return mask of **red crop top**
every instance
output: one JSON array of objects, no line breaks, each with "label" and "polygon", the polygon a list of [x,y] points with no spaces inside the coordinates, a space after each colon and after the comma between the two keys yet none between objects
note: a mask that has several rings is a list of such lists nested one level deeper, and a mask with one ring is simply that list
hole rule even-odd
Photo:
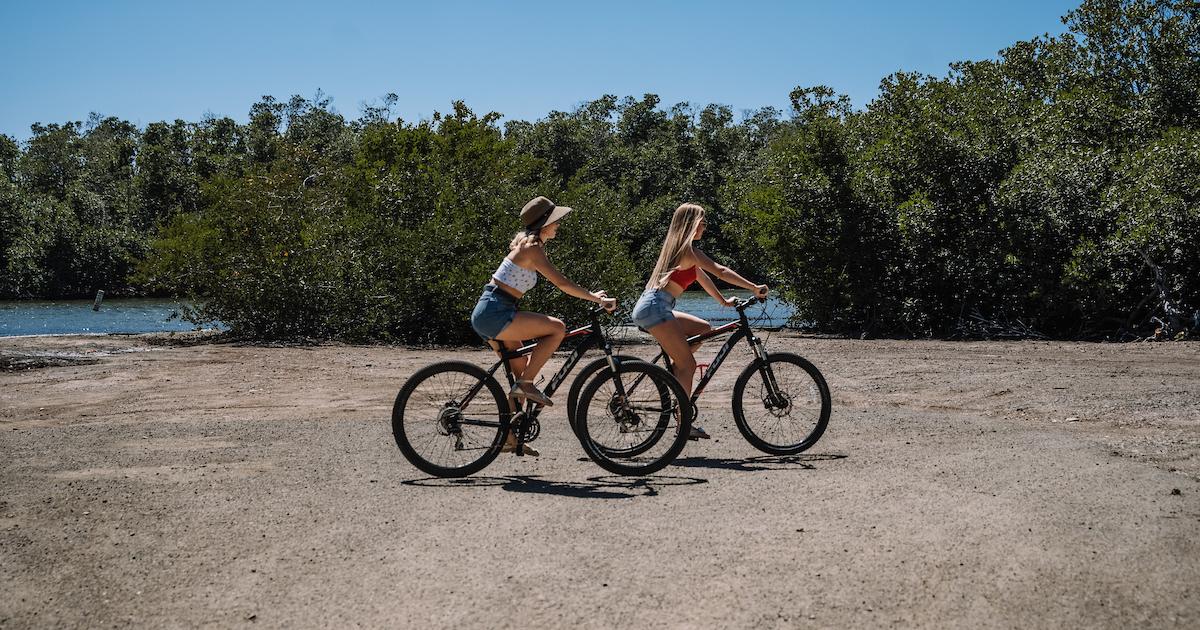
[{"label": "red crop top", "polygon": [[697,267],[693,266],[686,269],[678,269],[672,272],[669,277],[669,281],[674,282],[684,289],[688,288],[697,279]]}]

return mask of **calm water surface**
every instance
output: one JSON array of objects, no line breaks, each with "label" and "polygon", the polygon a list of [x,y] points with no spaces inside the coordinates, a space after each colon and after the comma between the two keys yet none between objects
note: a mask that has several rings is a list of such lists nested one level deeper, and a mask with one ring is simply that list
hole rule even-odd
[{"label": "calm water surface", "polygon": [[[737,310],[724,307],[702,291],[688,291],[681,294],[676,304],[676,310],[687,312],[707,320],[714,325],[734,321],[737,317]],[[794,312],[793,308],[777,298],[769,297],[765,304],[751,306],[746,312],[752,324],[756,327],[778,327],[786,325]],[[723,290],[724,294],[731,297],[750,298],[752,293],[742,290]]]},{"label": "calm water surface", "polygon": [[180,303],[171,300],[152,298],[115,298],[103,300],[98,312],[92,310],[93,300],[29,301],[0,301],[0,337],[7,336],[65,334],[98,334],[188,331],[195,330],[196,326],[179,318]]},{"label": "calm water surface", "polygon": [[[179,318],[180,303],[169,299],[147,298],[114,298],[104,300],[98,312],[92,310],[93,300],[35,301],[0,301],[0,337],[7,336],[62,334],[96,334],[188,331],[196,329],[194,325]],[[677,308],[719,324],[735,320],[736,310],[722,306],[702,292],[684,292],[677,302]],[[759,327],[775,327],[785,325],[793,312],[787,304],[775,299],[769,299],[765,306],[753,306],[746,312]],[[727,295],[750,297],[748,291],[726,291]]]}]

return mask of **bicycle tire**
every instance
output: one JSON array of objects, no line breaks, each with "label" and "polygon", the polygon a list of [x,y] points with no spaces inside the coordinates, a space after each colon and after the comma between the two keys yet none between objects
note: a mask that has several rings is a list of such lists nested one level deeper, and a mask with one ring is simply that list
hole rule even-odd
[{"label": "bicycle tire", "polygon": [[[738,429],[749,443],[761,451],[775,455],[790,455],[805,451],[816,443],[827,429],[831,408],[831,399],[828,386],[822,374],[812,363],[797,355],[789,353],[770,353],[765,363],[757,358],[743,370],[735,382],[732,398],[733,415]],[[754,420],[764,419],[766,424],[787,432],[781,419],[786,415],[789,419],[797,401],[804,401],[805,417],[801,421],[800,431],[791,434],[804,436],[797,441],[773,441],[762,434],[767,432],[762,429],[756,431],[746,413],[745,398],[747,387],[756,376],[759,380],[758,391],[753,395],[767,413]],[[787,406],[783,409],[771,404],[765,390],[764,369],[768,364],[780,387],[787,398]],[[783,369],[788,365],[799,368],[799,371]],[[774,422],[764,416],[772,416],[778,421]]]},{"label": "bicycle tire", "polygon": [[[584,388],[580,398],[576,423],[581,444],[587,454],[597,465],[614,474],[630,476],[648,475],[658,471],[674,461],[686,444],[692,418],[687,397],[677,379],[661,367],[641,361],[621,362],[615,373],[608,369],[602,378],[593,378]],[[671,426],[661,427],[655,419],[656,427],[649,430],[661,433],[649,448],[659,443],[664,435],[673,438],[660,453],[648,456],[641,460],[635,458],[646,456],[647,449],[643,449],[633,456],[623,457],[614,455],[608,439],[602,439],[591,431],[594,427],[609,435],[616,424],[592,411],[592,400],[601,395],[602,408],[614,413],[626,413],[636,417],[639,412],[658,418],[666,411],[675,425],[674,436]],[[607,385],[632,383],[638,377],[649,378],[655,385],[655,391],[643,400],[626,396],[627,405],[613,409],[609,403],[611,393],[600,391]],[[669,390],[670,399],[665,404],[657,394],[663,389]]]},{"label": "bicycle tire", "polygon": [[[438,477],[465,477],[483,469],[497,457],[509,431],[510,412],[506,395],[496,380],[477,365],[461,361],[447,361],[426,366],[411,376],[404,384],[397,395],[392,411],[392,430],[397,446],[408,461],[423,472]],[[461,464],[449,466],[433,461],[423,451],[430,445],[437,450],[436,438],[446,438],[440,446],[450,445],[450,452],[463,453]],[[455,406],[458,401],[454,396],[466,394],[479,383],[483,384],[472,401],[482,410],[478,419],[462,417],[462,409]],[[421,387],[434,379],[448,375],[452,383],[443,391]],[[475,427],[481,430],[471,432],[470,447],[464,446],[464,427]],[[432,428],[432,435],[416,441],[418,426],[425,432]],[[420,394],[415,398],[428,398],[424,401],[414,400],[414,394]],[[423,408],[425,417],[416,417]],[[436,418],[427,417],[435,409]]]}]

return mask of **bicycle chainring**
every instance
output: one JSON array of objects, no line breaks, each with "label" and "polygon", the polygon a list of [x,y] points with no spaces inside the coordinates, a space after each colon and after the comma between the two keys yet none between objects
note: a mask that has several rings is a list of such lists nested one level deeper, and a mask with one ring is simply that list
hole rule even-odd
[{"label": "bicycle chainring", "polygon": [[523,433],[521,437],[521,441],[528,443],[535,441],[540,435],[541,426],[540,421],[536,418],[532,418],[526,421],[526,415],[523,411],[513,416],[510,425],[513,432],[520,431],[522,422],[526,423]]}]

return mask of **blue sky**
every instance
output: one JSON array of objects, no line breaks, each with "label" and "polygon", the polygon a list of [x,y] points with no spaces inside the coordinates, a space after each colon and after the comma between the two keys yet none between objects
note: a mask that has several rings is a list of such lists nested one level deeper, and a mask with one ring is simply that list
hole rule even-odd
[{"label": "blue sky", "polygon": [[267,93],[281,99],[323,91],[343,115],[357,118],[363,105],[394,91],[400,98],[393,112],[407,120],[426,118],[460,98],[478,113],[497,110],[508,119],[535,119],[607,93],[625,96],[659,93],[664,103],[727,104],[737,111],[771,105],[786,109],[788,93],[798,85],[828,84],[862,107],[876,94],[880,78],[900,69],[944,76],[951,61],[989,58],[1015,41],[1064,30],[1059,20],[1078,0],[1011,0],[1007,2],[737,2],[435,2],[199,2],[44,1],[0,0],[0,132],[24,141],[32,123],[83,120],[93,111],[145,124],[159,120],[199,120],[207,113],[245,120],[251,104]]}]

